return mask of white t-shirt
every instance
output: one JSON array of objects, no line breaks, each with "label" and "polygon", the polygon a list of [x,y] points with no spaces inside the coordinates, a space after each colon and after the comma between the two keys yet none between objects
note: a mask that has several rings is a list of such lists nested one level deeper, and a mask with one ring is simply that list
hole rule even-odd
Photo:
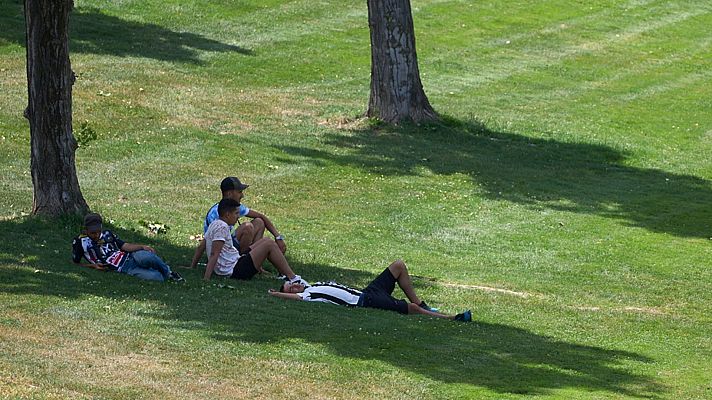
[{"label": "white t-shirt", "polygon": [[297,295],[306,301],[314,301],[330,303],[339,305],[356,306],[362,293],[362,291],[343,285],[337,283],[332,281],[333,282],[318,282],[304,289],[305,290]]},{"label": "white t-shirt", "polygon": [[210,225],[205,235],[206,247],[208,257],[211,257],[213,241],[220,241],[224,243],[221,251],[219,255],[213,272],[218,275],[227,276],[231,276],[236,263],[240,256],[238,249],[234,245],[228,224],[220,219],[215,219]]}]

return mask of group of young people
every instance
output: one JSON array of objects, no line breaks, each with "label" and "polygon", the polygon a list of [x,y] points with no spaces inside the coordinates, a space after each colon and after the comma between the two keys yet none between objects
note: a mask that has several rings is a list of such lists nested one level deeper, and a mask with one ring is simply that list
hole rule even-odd
[{"label": "group of young people", "polygon": [[[190,268],[196,268],[205,252],[208,256],[203,278],[207,281],[214,275],[242,280],[250,279],[260,273],[266,273],[262,264],[267,260],[273,265],[284,280],[279,288],[269,290],[270,295],[284,299],[323,302],[346,306],[376,308],[398,312],[402,314],[422,314],[434,317],[467,322],[471,321],[471,310],[455,315],[446,315],[429,306],[417,296],[405,263],[401,260],[394,261],[365,288],[361,290],[330,281],[310,284],[292,270],[285,256],[286,248],[285,239],[268,217],[242,204],[244,191],[250,186],[242,183],[237,177],[226,177],[221,183],[222,199],[211,207],[207,213],[203,224],[204,238],[196,248]],[[165,263],[150,246],[128,243],[123,241],[111,231],[103,229],[103,220],[99,214],[91,213],[85,216],[83,233],[73,239],[73,261],[78,264],[96,269],[120,272],[148,280],[163,281],[167,280],[181,282],[185,279]],[[394,298],[393,293],[396,283],[402,290],[409,301]],[[265,230],[273,234],[274,240],[264,236]],[[248,221],[240,223],[241,217],[248,217]],[[83,264],[82,258],[89,262]]]}]

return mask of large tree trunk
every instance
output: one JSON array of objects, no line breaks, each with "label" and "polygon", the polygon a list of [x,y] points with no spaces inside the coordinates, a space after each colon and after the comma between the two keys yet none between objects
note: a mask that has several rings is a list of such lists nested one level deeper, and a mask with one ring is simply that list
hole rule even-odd
[{"label": "large tree trunk", "polygon": [[367,116],[377,118],[390,123],[396,123],[409,120],[416,122],[438,119],[423,90],[418,67],[415,44],[415,36],[409,0],[367,0],[371,43],[371,84]]},{"label": "large tree trunk", "polygon": [[72,88],[74,77],[69,60],[68,43],[69,14],[73,6],[72,0],[25,0],[28,94],[28,105],[24,115],[29,119],[31,142],[31,171],[34,190],[33,214],[57,215],[71,213],[83,214],[89,209],[81,193],[76,173],[75,162],[75,153],[77,143],[72,133]]}]

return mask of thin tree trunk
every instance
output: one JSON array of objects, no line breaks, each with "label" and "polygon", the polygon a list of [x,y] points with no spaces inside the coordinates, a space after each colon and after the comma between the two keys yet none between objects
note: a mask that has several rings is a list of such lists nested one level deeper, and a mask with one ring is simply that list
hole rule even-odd
[{"label": "thin tree trunk", "polygon": [[421,83],[417,60],[413,22],[409,0],[367,0],[371,43],[371,84],[367,116],[377,118],[390,123],[396,123],[409,120],[416,122],[438,119],[425,94]]},{"label": "thin tree trunk", "polygon": [[31,141],[31,172],[34,190],[33,214],[57,215],[71,213],[83,214],[89,209],[80,190],[75,167],[75,153],[77,143],[72,133],[72,86],[75,78],[70,65],[68,46],[68,34],[69,14],[73,6],[72,0],[25,0],[28,92],[28,105],[24,116],[29,120]]}]

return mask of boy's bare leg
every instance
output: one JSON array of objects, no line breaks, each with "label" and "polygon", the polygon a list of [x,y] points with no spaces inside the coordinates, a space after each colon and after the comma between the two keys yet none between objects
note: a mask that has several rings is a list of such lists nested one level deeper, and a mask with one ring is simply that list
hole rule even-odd
[{"label": "boy's bare leg", "polygon": [[421,301],[416,295],[409,275],[405,263],[400,259],[395,261],[388,267],[390,272],[395,278],[403,291],[411,302],[408,305],[408,314],[421,314],[439,318],[455,320],[456,315],[448,315],[424,309],[420,306]]},{"label": "boy's bare leg", "polygon": [[256,218],[251,221],[239,225],[236,232],[236,237],[240,245],[240,253],[244,254],[249,251],[250,247],[264,236],[265,226],[264,221],[260,218]]},{"label": "boy's bare leg", "polygon": [[265,228],[265,224],[263,220],[260,218],[255,218],[250,222],[253,224],[254,230],[253,243],[264,237]]},{"label": "boy's bare leg", "polygon": [[419,298],[416,294],[410,277],[405,263],[399,259],[390,264],[388,268],[396,280],[399,286],[405,294],[408,299],[413,303],[418,306],[421,304],[421,300]]},{"label": "boy's bare leg", "polygon": [[431,311],[421,308],[418,304],[414,303],[408,303],[408,314],[421,314],[439,318],[449,319],[453,319],[456,317],[454,316],[447,315],[436,312]]},{"label": "boy's bare leg", "polygon": [[250,247],[253,245],[254,229],[254,225],[248,222],[240,225],[237,229],[235,233],[236,238],[239,243],[239,251],[241,254],[245,254],[250,251]]},{"label": "boy's bare leg", "polygon": [[279,273],[284,275],[289,279],[295,278],[295,275],[288,263],[284,255],[280,250],[276,242],[267,238],[262,238],[253,244],[249,253],[251,255],[253,262],[256,267],[261,266],[266,259],[270,261],[277,269]]}]

